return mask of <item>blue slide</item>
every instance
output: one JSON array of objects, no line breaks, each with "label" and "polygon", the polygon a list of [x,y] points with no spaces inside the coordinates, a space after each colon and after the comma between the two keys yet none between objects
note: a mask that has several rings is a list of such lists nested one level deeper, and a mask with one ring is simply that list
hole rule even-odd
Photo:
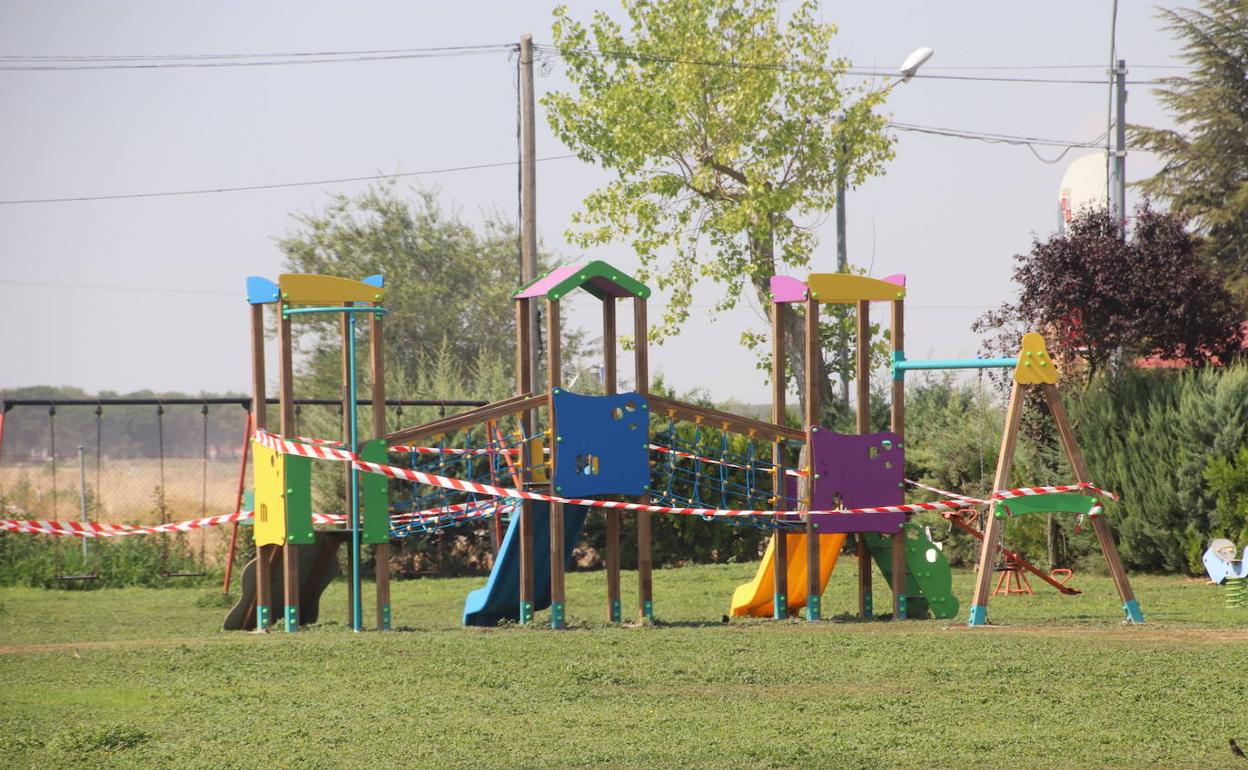
[{"label": "blue slide", "polygon": [[[505,618],[519,622],[519,582],[520,546],[519,516],[513,515],[486,585],[470,593],[465,602],[463,620],[465,625],[493,627]],[[551,601],[550,578],[550,552],[549,503],[532,501],[534,568],[534,611],[549,608]],[[569,561],[588,512],[584,506],[569,506],[564,507],[565,564]]]}]

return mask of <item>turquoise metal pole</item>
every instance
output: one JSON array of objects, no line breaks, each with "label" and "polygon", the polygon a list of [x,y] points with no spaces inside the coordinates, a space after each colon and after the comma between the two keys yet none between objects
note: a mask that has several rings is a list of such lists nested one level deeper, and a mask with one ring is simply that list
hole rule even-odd
[{"label": "turquoise metal pole", "polygon": [[988,369],[986,368],[1011,368],[1017,366],[1019,361],[1017,357],[1003,358],[936,359],[932,360],[905,360],[904,353],[898,352],[893,355],[892,367],[893,379],[898,380],[904,379],[904,372],[911,370]]},{"label": "turquoise metal pole", "polygon": [[[352,606],[353,610],[352,625],[353,631],[358,632],[362,630],[359,510],[358,479],[358,471],[353,468],[350,472],[350,494],[351,524]],[[356,353],[355,346],[355,314],[348,314],[348,367],[350,412],[348,418],[350,446],[350,451],[354,452],[358,450]]]}]

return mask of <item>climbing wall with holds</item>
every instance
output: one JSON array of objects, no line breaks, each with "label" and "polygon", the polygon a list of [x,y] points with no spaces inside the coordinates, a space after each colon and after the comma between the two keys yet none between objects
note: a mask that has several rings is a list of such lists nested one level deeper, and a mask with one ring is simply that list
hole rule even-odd
[{"label": "climbing wall with holds", "polygon": [[554,474],[555,493],[574,497],[605,494],[640,495],[648,491],[650,481],[648,440],[649,432],[649,410],[645,398],[636,393],[601,396],[591,396],[574,393],[560,388],[553,391],[555,465]]},{"label": "climbing wall with holds", "polygon": [[885,506],[904,503],[904,452],[900,436],[891,432],[855,435],[845,435],[817,428],[812,434],[812,464],[816,477],[811,508],[815,510]]}]

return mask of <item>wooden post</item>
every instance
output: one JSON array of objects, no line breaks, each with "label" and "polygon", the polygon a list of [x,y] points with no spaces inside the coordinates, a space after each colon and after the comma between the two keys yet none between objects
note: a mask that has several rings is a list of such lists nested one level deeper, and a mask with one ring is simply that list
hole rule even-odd
[{"label": "wooden post", "polygon": [[[532,622],[534,594],[533,514],[532,502],[525,500],[518,505],[515,515],[520,515],[519,620],[522,625]],[[532,350],[529,298],[521,298],[516,300],[516,381],[517,395],[528,395],[532,390],[533,370],[530,366],[530,354]],[[541,462],[543,458],[531,458],[529,441],[533,428],[533,418],[530,411],[524,411],[518,419],[522,435],[519,473],[521,488],[527,488],[534,462]]]},{"label": "wooden post", "polygon": [[[532,37],[526,34],[521,37],[519,48],[520,126],[521,162],[520,175],[521,197],[521,268],[522,284],[527,285],[538,277],[537,272],[536,181],[535,104]],[[525,367],[529,370],[530,384],[539,382],[539,347],[540,331],[536,304],[526,301],[525,309],[530,345],[527,352]]]},{"label": "wooden post", "polygon": [[[345,312],[340,318],[340,400],[342,445],[355,452],[357,447],[351,447],[350,423],[352,406],[350,392],[350,322]],[[354,469],[350,463],[343,463],[342,471],[343,479],[343,513],[347,517],[346,528],[350,529],[351,493],[351,475]],[[351,587],[350,571],[348,569],[346,599],[347,606],[346,625],[352,628],[354,617],[354,593]]]},{"label": "wooden post", "polygon": [[[551,599],[551,629],[564,629],[566,600],[565,585],[564,503],[552,502],[549,511],[550,516],[549,531]],[[548,410],[551,435],[551,477],[553,482],[555,468],[559,461],[558,436],[553,397],[557,389],[561,387],[561,337],[560,306],[557,300],[547,299],[548,394],[549,402]]]},{"label": "wooden post", "polygon": [[[859,434],[870,433],[870,334],[869,301],[859,300],[856,304],[856,343],[855,358],[856,410],[856,429]],[[856,550],[858,573],[859,615],[865,619],[873,617],[872,577],[872,560],[865,534],[859,533],[856,537]]]},{"label": "wooden post", "polygon": [[[373,438],[384,438],[387,432],[386,420],[384,350],[383,319],[378,313],[371,316],[370,335],[370,359],[372,375],[371,397],[372,401]],[[374,550],[376,581],[376,597],[377,629],[383,631],[391,629],[390,579],[389,568],[391,546],[389,542],[376,544]],[[375,301],[374,306],[380,308],[380,303]]]},{"label": "wooden post", "polygon": [[[904,577],[906,572],[905,551],[905,533],[904,529],[893,536],[892,550],[893,600],[893,620],[904,620],[907,615],[907,598],[905,592],[906,581]],[[899,442],[904,449],[904,423],[905,407],[904,379],[899,371],[892,379],[890,413],[890,430],[898,436]],[[904,299],[898,298],[891,302],[891,345],[895,360],[899,354],[904,355]]]},{"label": "wooden post", "polygon": [[[773,302],[771,320],[772,359],[771,363],[772,393],[772,422],[783,426],[786,410],[786,360],[783,329],[785,303]],[[773,618],[778,619],[787,619],[787,580],[788,574],[787,535],[778,528],[773,533]],[[773,509],[779,511],[785,510],[787,478],[784,469],[784,450],[782,441],[777,440],[772,443],[773,485]],[[777,516],[776,521],[778,526],[781,517]]]},{"label": "wooden post", "polygon": [[[607,573],[608,615],[609,622],[618,623],[622,621],[622,609],[620,593],[620,533],[621,515],[618,510],[608,509],[605,514],[606,520],[605,564]],[[603,324],[603,350],[604,394],[615,395],[618,389],[617,364],[617,346],[616,299],[608,295],[602,298]]]},{"label": "wooden post", "polygon": [[[820,418],[820,400],[822,371],[817,371],[813,363],[819,360],[820,339],[819,322],[819,307],[817,299],[812,296],[806,300],[805,338],[805,399],[806,409],[805,420],[807,455],[809,459],[804,468],[808,478],[810,495],[801,505],[808,511],[814,496],[817,480],[814,475],[813,434],[817,431]],[[821,580],[820,547],[816,523],[807,514],[805,531],[807,556],[807,620],[814,621],[821,619]]]},{"label": "wooden post", "polygon": [[[637,511],[638,551],[639,606],[642,625],[650,623],[654,618],[652,577],[653,555],[651,516],[649,512]],[[643,398],[648,395],[649,387],[648,360],[648,324],[646,299],[634,296],[634,348],[636,390]],[[638,497],[638,503],[649,504],[649,493]],[[645,436],[648,441],[649,423],[647,414]]]},{"label": "wooden post", "polygon": [[[264,304],[253,304],[251,310],[252,394],[252,421],[256,431],[267,429],[267,407],[264,342]],[[271,567],[268,551],[271,546],[258,546],[255,563],[256,597],[256,631],[266,632],[272,622]]]},{"label": "wooden post", "polygon": [[[1091,521],[1117,590],[1128,622],[1133,623],[1144,623],[1144,618],[1117,549],[1111,530],[1102,516],[1094,516]],[[1056,385],[1044,383],[1040,386],[1058,429],[1061,442],[1078,482],[1090,484],[1091,480],[1067,413]]]},{"label": "wooden post", "polygon": [[[290,438],[294,433],[293,372],[293,344],[290,318],[279,316],[280,388],[279,396],[280,428],[283,437]],[[289,632],[297,631],[299,624],[299,569],[298,546],[287,543],[281,546],[283,566],[284,612],[285,630]]]},{"label": "wooden post", "polygon": [[[1003,523],[995,514],[996,504],[990,505],[982,542],[977,577],[968,622],[969,626],[981,626],[987,624],[987,607],[992,588],[993,563],[1000,545]],[[1011,388],[1001,446],[994,478],[993,492],[1008,487],[1023,405],[1022,386],[1015,381]]]}]

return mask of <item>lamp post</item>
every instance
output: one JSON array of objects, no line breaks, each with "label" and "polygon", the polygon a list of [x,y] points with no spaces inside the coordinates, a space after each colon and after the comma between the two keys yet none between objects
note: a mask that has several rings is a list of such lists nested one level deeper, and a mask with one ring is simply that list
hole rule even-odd
[{"label": "lamp post", "polygon": [[[838,170],[836,184],[837,270],[842,273],[848,272],[846,221],[846,179],[844,165],[838,157]],[[927,47],[921,47],[910,54],[902,64],[895,79],[882,92],[887,93],[899,84],[909,82],[919,70],[934,54],[934,49]],[[841,401],[848,408],[849,398],[849,382],[845,370],[848,360],[846,351],[842,348],[839,355],[841,376]],[[844,146],[838,156],[844,157]]]}]

